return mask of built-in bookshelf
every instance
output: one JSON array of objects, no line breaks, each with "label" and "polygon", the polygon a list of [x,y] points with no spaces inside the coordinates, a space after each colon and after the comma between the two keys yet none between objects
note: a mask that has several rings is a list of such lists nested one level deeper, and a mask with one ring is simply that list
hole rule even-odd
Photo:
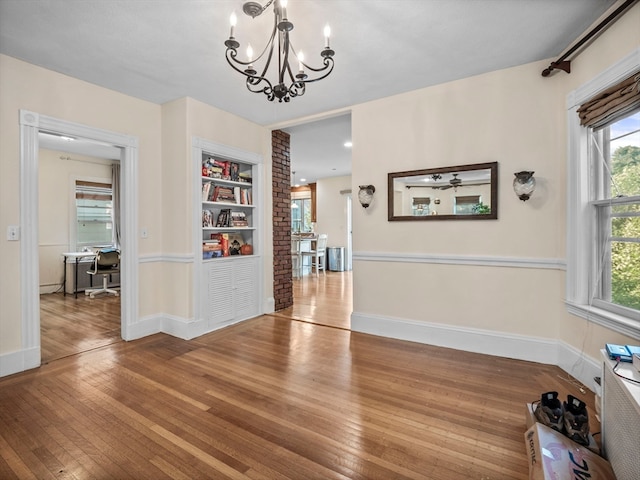
[{"label": "built-in bookshelf", "polygon": [[263,311],[262,295],[263,287],[262,245],[263,227],[261,198],[262,180],[262,155],[194,137],[192,141],[193,185],[194,266],[193,270],[194,294],[194,321],[190,326],[189,336],[194,336],[260,315]]},{"label": "built-in bookshelf", "polygon": [[226,159],[211,153],[202,152],[201,182],[202,230],[202,254],[204,260],[213,260],[226,257],[246,255],[253,255],[254,249],[254,234],[255,230],[254,215],[255,210],[253,184],[254,172],[254,165],[234,159]]}]

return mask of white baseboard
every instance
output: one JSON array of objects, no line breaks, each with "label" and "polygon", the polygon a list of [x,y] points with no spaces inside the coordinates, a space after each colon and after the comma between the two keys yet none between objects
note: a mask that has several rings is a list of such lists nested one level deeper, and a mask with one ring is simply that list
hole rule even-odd
[{"label": "white baseboard", "polygon": [[600,363],[565,343],[560,341],[492,331],[388,317],[353,312],[351,316],[351,327],[352,331],[460,350],[554,365],[558,366],[589,388],[594,391],[593,378],[600,375],[601,369]]},{"label": "white baseboard", "polygon": [[[554,365],[558,366],[589,388],[594,391],[593,378],[601,374],[601,364],[565,342],[485,330],[358,313],[354,312],[351,316],[351,331],[461,350]],[[157,333],[165,333],[185,340],[189,340],[218,329],[226,327],[237,321],[222,323],[209,328],[204,320],[194,321],[184,318],[161,314],[143,318],[129,327],[129,337],[125,340],[133,340]],[[0,355],[0,377],[14,374],[40,366],[40,347]]]},{"label": "white baseboard", "polygon": [[41,354],[39,346],[33,348],[20,350],[0,355],[0,378],[27,370],[39,367],[41,363]]}]

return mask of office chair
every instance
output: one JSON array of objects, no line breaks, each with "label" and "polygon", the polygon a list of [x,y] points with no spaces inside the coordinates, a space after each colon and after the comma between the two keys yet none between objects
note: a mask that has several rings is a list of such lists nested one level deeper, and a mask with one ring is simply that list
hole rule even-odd
[{"label": "office chair", "polygon": [[93,269],[88,271],[87,273],[94,276],[99,275],[103,275],[103,284],[102,288],[90,289],[85,290],[85,295],[89,295],[92,299],[98,294],[105,293],[117,296],[120,294],[117,290],[108,288],[108,278],[114,273],[120,273],[120,250],[109,248],[111,249],[102,249],[97,251],[95,260],[93,265]]},{"label": "office chair", "polygon": [[316,242],[316,246],[315,250],[305,252],[301,252],[303,259],[307,257],[311,258],[311,274],[313,271],[314,266],[315,268],[316,277],[318,275],[318,271],[321,270],[326,274],[326,267],[325,269],[326,261],[326,248],[327,244],[328,236],[327,234],[320,234]]}]

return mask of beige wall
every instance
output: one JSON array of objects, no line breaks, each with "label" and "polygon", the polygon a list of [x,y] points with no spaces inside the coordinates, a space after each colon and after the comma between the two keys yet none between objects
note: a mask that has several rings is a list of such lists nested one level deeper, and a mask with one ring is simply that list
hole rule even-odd
[{"label": "beige wall", "polygon": [[[192,182],[191,135],[198,135],[208,140],[263,154],[269,164],[270,154],[267,130],[240,118],[185,98],[162,106],[134,98],[5,56],[0,54],[0,225],[4,233],[8,225],[20,225],[20,191],[19,109],[28,110],[52,117],[136,137],[139,141],[138,186],[138,226],[148,230],[148,238],[139,239],[137,257],[141,259],[139,271],[138,319],[168,315],[189,319],[192,311],[192,283],[191,266],[185,256],[193,255],[191,188]],[[22,347],[21,329],[20,242],[8,242],[3,234],[0,257],[3,273],[0,277],[0,356],[19,351]],[[270,168],[265,168],[265,174],[270,176]],[[273,258],[268,249],[266,258]],[[265,188],[265,195],[270,195],[270,190]],[[265,208],[271,208],[269,199]]]},{"label": "beige wall", "polygon": [[[565,262],[566,222],[566,167],[567,161],[566,96],[574,89],[637,48],[640,43],[640,8],[638,4],[573,62],[571,75],[559,72],[547,79],[539,74],[550,63],[545,61],[485,74],[355,106],[352,112],[353,163],[352,188],[372,182],[385,197],[387,172],[499,161],[499,220],[492,221],[387,222],[386,202],[378,201],[366,210],[354,208],[354,252],[375,252],[380,255],[396,253],[421,255],[462,256],[528,260],[548,264]],[[380,316],[485,330],[491,332],[559,340],[595,359],[605,342],[632,343],[630,339],[566,313],[564,302],[565,271],[560,268],[523,268],[373,261],[362,259],[354,262],[354,312],[367,316]],[[539,185],[531,200],[522,203],[512,191],[513,172],[533,169]]]},{"label": "beige wall", "polygon": [[[149,209],[145,200],[156,194],[161,175],[158,163],[161,153],[159,140],[160,136],[160,106],[124,95],[2,55],[0,55],[0,224],[4,231],[8,225],[20,225],[19,186],[20,182],[19,123],[19,110],[23,109],[70,121],[137,137],[139,141],[139,171],[143,173],[139,186],[140,216],[153,231],[160,223],[161,213],[159,208]],[[0,256],[3,272],[0,278],[0,354],[17,351],[21,348],[20,242],[7,242],[3,235]],[[141,266],[140,292],[143,299],[149,297],[146,291],[155,289],[153,282],[144,282],[147,266]],[[139,306],[142,315],[157,311],[157,306],[143,301]],[[152,241],[139,243],[139,254],[147,254]]]},{"label": "beige wall", "polygon": [[347,247],[347,225],[346,196],[339,192],[351,189],[351,176],[342,176],[323,179],[318,180],[316,186],[317,199],[316,214],[316,233],[323,233],[328,235],[328,247],[340,246]]}]

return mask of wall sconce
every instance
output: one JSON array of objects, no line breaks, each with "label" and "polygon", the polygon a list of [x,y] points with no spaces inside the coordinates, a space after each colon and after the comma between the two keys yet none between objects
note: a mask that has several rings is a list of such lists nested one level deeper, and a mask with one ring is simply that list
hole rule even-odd
[{"label": "wall sconce", "polygon": [[514,191],[519,198],[523,201],[528,200],[535,189],[536,183],[535,179],[533,176],[535,172],[531,171],[522,171],[514,173],[515,177],[513,184]]},{"label": "wall sconce", "polygon": [[375,191],[375,187],[372,185],[361,185],[359,187],[358,198],[362,206],[365,208],[369,207],[373,199],[373,195]]}]

